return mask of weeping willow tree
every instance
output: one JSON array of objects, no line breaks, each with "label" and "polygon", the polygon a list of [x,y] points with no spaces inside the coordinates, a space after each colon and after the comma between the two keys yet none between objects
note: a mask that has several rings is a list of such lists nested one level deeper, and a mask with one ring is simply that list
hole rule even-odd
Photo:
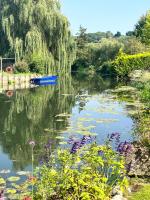
[{"label": "weeping willow tree", "polygon": [[75,57],[75,44],[73,38],[69,29],[69,23],[66,17],[61,14],[60,5],[59,0],[4,0],[0,2],[0,6],[1,10],[0,15],[0,53],[3,57],[4,55],[11,56],[15,56],[17,60],[26,59],[29,63],[33,60],[40,62],[42,66],[40,70],[45,73],[50,73],[58,71],[65,73],[69,70],[72,63]]}]

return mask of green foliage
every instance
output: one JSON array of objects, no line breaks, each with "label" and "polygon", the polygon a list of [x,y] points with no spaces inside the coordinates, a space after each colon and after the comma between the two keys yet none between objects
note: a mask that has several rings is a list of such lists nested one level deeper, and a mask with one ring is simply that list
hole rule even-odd
[{"label": "green foliage", "polygon": [[111,62],[109,60],[108,62],[104,62],[101,67],[100,70],[101,73],[107,75],[114,76],[116,72],[115,71]]},{"label": "green foliage", "polygon": [[150,11],[149,11],[145,14],[147,15],[142,16],[138,22],[135,27],[134,34],[137,38],[138,36],[142,42],[148,45],[150,44],[150,38],[149,34],[150,30]]},{"label": "green foliage", "polygon": [[79,68],[87,68],[90,66],[95,66],[95,71],[98,70],[100,70],[103,63],[111,61],[118,55],[119,49],[124,45],[117,40],[112,38],[107,39],[105,38],[104,38],[98,43],[85,43],[85,45],[83,49],[78,49],[77,58],[76,62],[74,64],[72,69],[74,70]]},{"label": "green foliage", "polygon": [[29,67],[26,61],[24,60],[19,60],[21,61],[17,61],[15,64],[15,72],[24,73],[30,72],[29,71]]},{"label": "green foliage", "polygon": [[149,200],[150,198],[150,186],[148,183],[146,186],[146,184],[137,192],[133,193],[129,199],[130,200]]},{"label": "green foliage", "polygon": [[105,32],[101,32],[91,33],[86,33],[87,42],[90,43],[96,43],[100,42],[101,39],[106,38],[112,38],[113,37],[113,33],[112,33],[109,31]]},{"label": "green foliage", "polygon": [[150,82],[147,82],[146,85],[145,83],[141,92],[141,95],[140,95],[143,102],[144,102],[149,105],[149,109],[150,107]]},{"label": "green foliage", "polygon": [[79,32],[80,33],[77,33],[76,41],[78,49],[83,49],[84,48],[87,41],[87,37],[86,32],[87,29],[81,26],[80,25]]},{"label": "green foliage", "polygon": [[69,24],[67,18],[62,15],[60,9],[60,4],[58,0],[42,0],[34,1],[36,0],[17,1],[4,0],[1,2],[0,23],[0,53],[2,56],[6,55],[16,57],[17,60],[21,60],[27,58],[31,55],[36,53],[42,57],[42,68],[36,70],[44,72],[49,73],[59,70],[63,73],[69,71],[70,71],[70,67],[75,57],[75,44],[70,32],[69,28]]},{"label": "green foliage", "polygon": [[143,37],[143,30],[146,23],[146,15],[143,15],[139,20],[135,26],[135,29],[133,33],[136,37],[139,37],[142,41]]},{"label": "green foliage", "polygon": [[116,38],[121,37],[121,32],[117,31],[117,33],[113,36]]},{"label": "green foliage", "polygon": [[114,39],[102,39],[100,43],[96,44],[89,44],[89,48],[91,49],[91,58],[94,65],[98,67],[102,65],[105,62],[109,61],[114,60],[116,56],[117,56],[119,51],[122,46],[122,44],[116,40]]},{"label": "green foliage", "polygon": [[130,72],[134,71],[132,70],[145,69],[149,69],[150,65],[149,66],[150,60],[150,53],[148,52],[146,53],[137,54],[133,55],[129,55],[122,53],[118,55],[118,56],[113,63],[114,69],[115,69],[117,74],[120,76],[128,76]]},{"label": "green foliage", "polygon": [[150,28],[150,11],[148,11],[146,15],[146,17],[144,27],[142,31],[142,41],[147,44],[150,45],[150,34],[149,36]]},{"label": "green foliage", "polygon": [[39,54],[37,51],[37,53],[33,53],[29,58],[29,63],[30,71],[37,73],[44,74],[45,70],[46,70],[45,67],[45,61],[42,55],[43,54]]},{"label": "green foliage", "polygon": [[137,38],[133,36],[131,37],[124,37],[124,40],[123,38],[122,42],[124,46],[123,49],[124,53],[131,55],[141,53],[148,51],[148,47],[144,46],[146,45],[144,44]]},{"label": "green foliage", "polygon": [[[55,154],[51,155],[48,167],[45,165],[40,167],[37,173],[39,180],[36,184],[35,199],[45,200],[46,199],[56,199],[73,200],[77,199],[88,200],[109,200],[110,195],[113,187],[117,185],[123,189],[126,185],[127,181],[125,177],[124,161],[122,157],[121,157],[108,146],[99,146],[94,143],[79,150],[76,154],[71,154],[69,150],[58,150]],[[97,152],[102,152],[102,155],[101,155]]]}]

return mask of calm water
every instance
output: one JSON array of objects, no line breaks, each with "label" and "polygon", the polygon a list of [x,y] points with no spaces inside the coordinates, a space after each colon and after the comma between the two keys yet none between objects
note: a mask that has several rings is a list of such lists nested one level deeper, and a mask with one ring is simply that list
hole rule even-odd
[{"label": "calm water", "polygon": [[40,87],[25,90],[15,91],[13,96],[10,98],[5,95],[7,94],[0,94],[0,171],[4,169],[10,169],[14,173],[21,170],[27,170],[31,168],[31,149],[28,143],[31,139],[36,142],[35,153],[35,165],[37,165],[39,157],[42,153],[44,146],[50,138],[52,142],[52,150],[56,149],[60,145],[63,147],[68,138],[72,135],[76,137],[82,137],[82,135],[91,133],[96,136],[99,143],[103,143],[107,136],[113,132],[117,132],[121,133],[121,140],[132,140],[132,129],[134,124],[127,111],[127,106],[125,102],[117,101],[111,93],[107,92],[119,85],[110,79],[103,79],[100,77],[84,77],[83,75],[77,76],[76,74],[72,79],[68,77],[64,80],[59,80],[58,84],[54,86]]}]

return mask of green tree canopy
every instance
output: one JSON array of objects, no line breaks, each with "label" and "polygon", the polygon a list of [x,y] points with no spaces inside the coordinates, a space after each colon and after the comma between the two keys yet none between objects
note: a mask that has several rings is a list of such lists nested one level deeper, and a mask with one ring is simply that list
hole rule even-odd
[{"label": "green tree canopy", "polygon": [[147,43],[146,44],[150,45],[150,10],[149,10],[146,15],[145,23],[142,31],[142,38],[143,42]]},{"label": "green tree canopy", "polygon": [[146,15],[143,15],[139,20],[135,26],[134,34],[136,37],[143,38],[143,31],[146,21]]},{"label": "green tree canopy", "polygon": [[37,56],[38,60],[41,60],[41,68],[39,71],[44,73],[46,72],[48,73],[59,70],[64,72],[68,70],[72,63],[74,59],[74,55],[75,44],[71,35],[69,28],[69,23],[66,17],[61,14],[60,9],[60,5],[59,0],[4,0],[0,2],[1,13],[0,11],[0,54],[3,56],[7,54],[9,56],[15,56],[17,60],[26,59],[30,63],[33,57]]}]

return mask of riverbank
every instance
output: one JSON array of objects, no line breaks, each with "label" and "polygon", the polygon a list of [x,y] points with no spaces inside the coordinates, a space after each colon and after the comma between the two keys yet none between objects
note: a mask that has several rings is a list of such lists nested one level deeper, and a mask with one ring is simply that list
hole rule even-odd
[{"label": "riverbank", "polygon": [[0,93],[2,93],[6,91],[19,89],[23,89],[32,87],[32,85],[30,83],[30,79],[33,78],[37,77],[39,75],[35,74],[11,74],[5,73],[1,74],[0,72]]}]

